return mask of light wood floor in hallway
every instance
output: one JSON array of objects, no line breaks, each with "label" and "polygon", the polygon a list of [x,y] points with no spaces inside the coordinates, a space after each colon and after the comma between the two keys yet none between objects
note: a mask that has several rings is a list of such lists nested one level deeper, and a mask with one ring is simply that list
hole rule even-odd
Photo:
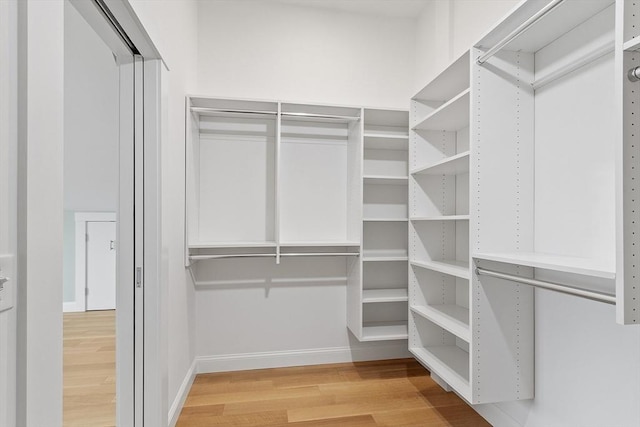
[{"label": "light wood floor in hallway", "polygon": [[115,426],[115,397],[116,393],[115,368],[115,311],[96,311],[81,313],[65,313],[63,317],[64,326],[63,401],[63,418],[65,427],[98,427]]},{"label": "light wood floor in hallway", "polygon": [[179,427],[228,426],[256,426],[353,427],[357,426],[484,427],[490,425],[454,393],[447,393],[431,380],[427,371],[416,362],[410,359],[260,370],[197,375],[177,423]]}]

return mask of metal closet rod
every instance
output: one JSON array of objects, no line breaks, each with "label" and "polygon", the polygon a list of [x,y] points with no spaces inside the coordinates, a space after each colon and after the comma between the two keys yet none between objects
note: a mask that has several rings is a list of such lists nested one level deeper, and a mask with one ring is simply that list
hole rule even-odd
[{"label": "metal closet rod", "polygon": [[330,115],[307,113],[286,112],[282,112],[281,115],[284,116],[295,117],[324,119],[335,120],[357,121],[361,118],[357,116],[350,116]]},{"label": "metal closet rod", "polygon": [[503,273],[478,267],[475,274],[508,280],[539,288],[545,289],[583,298],[615,305],[616,303],[616,299],[615,295],[582,289],[562,284],[534,279],[527,278],[510,274]]},{"label": "metal closet rod", "polygon": [[[223,254],[201,255],[192,255],[188,258],[193,261],[216,259],[247,258],[254,257],[276,257],[276,253],[268,254],[254,253],[256,254]],[[317,256],[359,256],[359,252],[328,252],[318,253],[310,252],[308,253],[280,253],[280,257],[294,257]]]},{"label": "metal closet rod", "polygon": [[484,63],[498,52],[505,46],[517,38],[529,29],[542,18],[566,0],[553,0],[543,8],[500,41],[482,55],[479,56],[476,61],[478,65],[482,65]]}]

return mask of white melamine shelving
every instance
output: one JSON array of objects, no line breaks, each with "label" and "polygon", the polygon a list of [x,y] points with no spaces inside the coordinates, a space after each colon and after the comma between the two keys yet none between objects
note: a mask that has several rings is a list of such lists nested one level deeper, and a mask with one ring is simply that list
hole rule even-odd
[{"label": "white melamine shelving", "polygon": [[407,339],[408,302],[407,275],[408,249],[407,235],[408,227],[407,187],[409,182],[408,171],[408,111],[371,109],[364,108],[363,113],[363,174],[362,179],[363,193],[362,243],[360,263],[351,265],[348,283],[348,327],[359,341],[371,341]]},{"label": "white melamine shelving", "polygon": [[464,398],[469,402],[471,394],[469,382],[469,353],[454,345],[433,345],[435,346],[415,347],[410,347],[409,349],[419,362],[425,365],[451,386]]},{"label": "white melamine shelving", "polygon": [[442,216],[420,217],[413,217],[409,219],[414,222],[423,221],[468,221],[471,217],[468,215],[440,215]]},{"label": "white melamine shelving", "polygon": [[455,175],[467,173],[469,172],[469,164],[470,152],[466,151],[461,153],[454,155],[413,170],[409,173],[413,175]]},{"label": "white melamine shelving", "polygon": [[470,89],[465,89],[464,91],[445,103],[426,117],[418,122],[414,127],[415,130],[429,130],[452,131],[456,131],[469,126],[469,115]]},{"label": "white melamine shelving", "polygon": [[468,342],[470,341],[471,337],[469,325],[469,309],[464,307],[459,306],[452,304],[443,304],[439,305],[412,306],[411,311],[427,319],[460,338]]},{"label": "white melamine shelving", "polygon": [[412,261],[409,263],[413,266],[430,270],[446,274],[464,279],[470,279],[470,273],[469,264],[467,261],[453,260],[443,260],[435,261],[432,260],[428,261]]},{"label": "white melamine shelving", "polygon": [[239,242],[218,242],[196,243],[192,243],[188,245],[189,249],[210,249],[233,248],[274,248],[277,246],[275,241],[271,242]]}]

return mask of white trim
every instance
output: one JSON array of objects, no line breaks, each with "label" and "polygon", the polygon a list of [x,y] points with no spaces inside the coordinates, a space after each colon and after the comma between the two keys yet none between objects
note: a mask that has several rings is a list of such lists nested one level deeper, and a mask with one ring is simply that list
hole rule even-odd
[{"label": "white trim", "polygon": [[63,312],[82,312],[86,311],[86,240],[87,222],[116,222],[116,213],[108,212],[76,212],[74,216],[75,226],[75,296],[74,301],[63,303]]},{"label": "white trim", "polygon": [[204,356],[196,357],[197,373],[207,373],[259,369],[337,363],[345,363],[355,361],[381,360],[412,357],[407,348],[406,340],[400,340],[396,343],[380,345],[357,347],[342,347],[284,351],[237,354]]},{"label": "white trim", "polygon": [[184,378],[182,383],[171,406],[168,413],[169,426],[174,427],[178,420],[180,414],[190,390],[196,375],[196,365],[197,361],[194,359]]},{"label": "white trim", "polygon": [[479,414],[488,422],[493,426],[500,427],[522,427],[518,422],[506,413],[500,409],[497,405],[493,404],[482,404],[480,405],[471,405],[474,410]]}]

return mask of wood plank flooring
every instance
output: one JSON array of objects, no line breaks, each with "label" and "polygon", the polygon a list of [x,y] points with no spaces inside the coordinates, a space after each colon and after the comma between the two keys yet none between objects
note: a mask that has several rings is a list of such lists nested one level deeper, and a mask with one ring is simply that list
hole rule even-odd
[{"label": "wood plank flooring", "polygon": [[227,426],[276,426],[323,427],[329,426],[352,427],[358,426],[485,427],[490,425],[454,393],[447,393],[431,380],[428,371],[412,359],[394,360],[272,369],[197,375],[177,423],[178,427]]},{"label": "wood plank flooring", "polygon": [[116,411],[115,404],[116,386],[115,377],[115,310],[108,311],[96,311],[81,313],[64,313],[63,318],[63,425],[70,427],[100,427],[115,426]]}]

